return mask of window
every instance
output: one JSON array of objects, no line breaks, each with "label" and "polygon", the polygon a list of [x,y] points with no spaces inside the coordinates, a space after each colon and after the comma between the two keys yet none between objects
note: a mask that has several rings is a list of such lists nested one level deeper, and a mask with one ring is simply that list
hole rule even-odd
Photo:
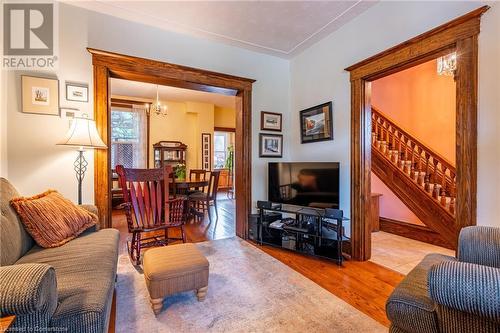
[{"label": "window", "polygon": [[227,134],[223,132],[214,132],[214,168],[217,169],[224,168],[226,159],[227,145]]},{"label": "window", "polygon": [[129,109],[113,108],[111,112],[111,166],[113,170],[117,164],[129,168],[145,168],[147,153],[146,140],[147,130],[145,110],[136,107]]}]

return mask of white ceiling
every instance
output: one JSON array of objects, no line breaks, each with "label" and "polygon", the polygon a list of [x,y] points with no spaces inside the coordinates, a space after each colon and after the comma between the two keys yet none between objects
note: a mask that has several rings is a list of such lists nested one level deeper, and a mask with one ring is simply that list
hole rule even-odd
[{"label": "white ceiling", "polygon": [[[213,104],[217,106],[231,108],[235,108],[236,99],[232,96],[211,93],[160,85],[158,88],[160,101],[193,102],[200,102]],[[156,100],[156,84],[147,83],[111,78],[111,94],[115,96],[124,96],[150,100]]]},{"label": "white ceiling", "polygon": [[70,4],[106,14],[168,30],[174,31],[216,40],[233,45],[286,58],[290,58],[337,29],[373,5],[375,1],[360,0],[352,1],[121,1],[98,0],[94,1],[75,1]]}]

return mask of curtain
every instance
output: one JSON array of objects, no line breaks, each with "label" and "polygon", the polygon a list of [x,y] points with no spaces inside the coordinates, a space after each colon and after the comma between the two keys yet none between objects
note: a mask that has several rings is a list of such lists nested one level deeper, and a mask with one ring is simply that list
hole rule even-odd
[{"label": "curtain", "polygon": [[148,152],[147,141],[147,137],[148,133],[147,128],[147,118],[146,107],[143,105],[133,105],[132,112],[134,112],[137,126],[138,140],[134,143],[133,147],[134,161],[134,168],[148,168],[147,163],[147,156]]}]

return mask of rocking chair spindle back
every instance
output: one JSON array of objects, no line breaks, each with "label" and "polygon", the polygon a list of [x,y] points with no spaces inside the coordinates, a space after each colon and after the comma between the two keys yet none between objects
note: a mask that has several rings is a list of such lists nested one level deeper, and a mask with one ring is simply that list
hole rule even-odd
[{"label": "rocking chair spindle back", "polygon": [[[179,240],[185,242],[184,227],[185,220],[184,209],[184,199],[169,199],[169,192],[170,176],[172,173],[172,167],[168,166],[156,169],[134,169],[124,168],[121,164],[115,167],[119,177],[119,183],[123,194],[125,211],[127,219],[128,230],[132,235],[132,239],[129,245],[129,254],[133,262],[139,266],[140,262],[141,248],[155,246],[160,246],[167,245],[169,240],[176,240],[178,239],[168,238],[168,228],[175,227],[180,227],[182,236]],[[151,237],[143,238],[141,233],[160,231],[164,231],[161,235],[157,232]]]}]

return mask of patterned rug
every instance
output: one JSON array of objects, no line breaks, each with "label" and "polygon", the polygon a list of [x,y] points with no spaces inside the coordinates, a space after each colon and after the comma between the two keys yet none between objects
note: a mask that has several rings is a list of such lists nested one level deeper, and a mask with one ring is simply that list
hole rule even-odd
[{"label": "patterned rug", "polygon": [[158,316],[154,315],[151,309],[143,275],[134,268],[127,255],[120,256],[118,268],[116,332],[145,332],[149,333],[164,332],[373,332],[388,332],[386,328],[287,266],[253,246],[237,238],[224,239],[196,244],[210,262],[209,288],[205,301],[198,302],[193,292],[185,292],[165,299],[163,310]]}]

